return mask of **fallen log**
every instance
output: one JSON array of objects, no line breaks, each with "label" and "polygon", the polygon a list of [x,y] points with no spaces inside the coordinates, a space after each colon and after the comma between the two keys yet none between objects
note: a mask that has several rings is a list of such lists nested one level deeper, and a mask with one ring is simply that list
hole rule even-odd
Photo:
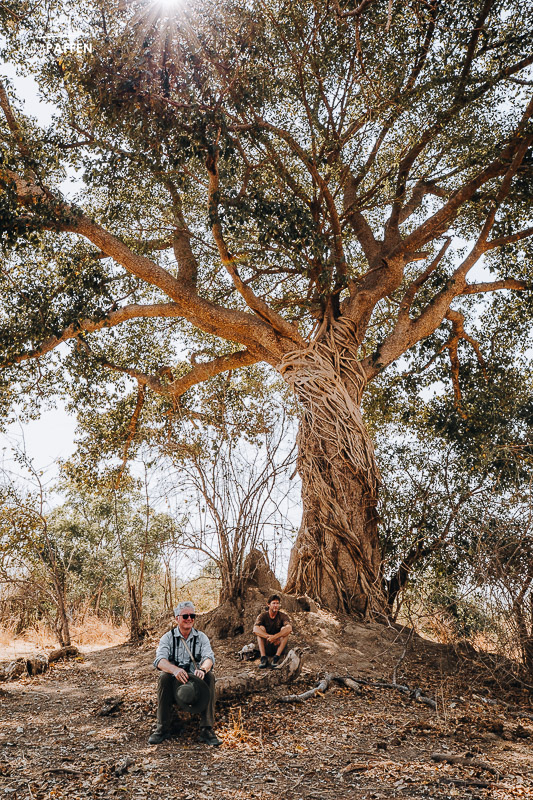
[{"label": "fallen log", "polygon": [[298,648],[290,649],[277,668],[259,671],[256,667],[245,670],[235,675],[220,677],[216,683],[216,694],[217,700],[222,700],[245,694],[259,693],[267,691],[277,686],[290,683],[299,676],[302,664],[302,655]]},{"label": "fallen log", "polygon": [[77,656],[80,654],[78,648],[73,645],[60,648],[53,651],[48,655],[48,662],[51,663],[63,659]]},{"label": "fallen log", "polygon": [[0,663],[0,682],[16,680],[20,677],[26,674],[33,676],[47,671],[49,664],[59,660],[79,656],[79,649],[72,645],[54,650],[48,655],[40,653],[35,654],[25,657],[20,657],[14,660]]},{"label": "fallen log", "polygon": [[472,697],[476,700],[485,704],[493,706],[499,705],[503,706],[511,717],[518,718],[525,718],[533,721],[533,714],[520,709],[518,706],[510,704],[500,699],[497,700],[473,694]]},{"label": "fallen log", "polygon": [[0,681],[6,681],[15,680],[26,673],[26,659],[22,658],[19,658],[11,661],[0,663]]},{"label": "fallen log", "polygon": [[279,698],[279,702],[296,703],[302,702],[316,695],[325,693],[332,681],[334,681],[351,689],[361,695],[361,686],[353,679],[346,676],[336,675],[328,673],[322,680],[320,680],[314,688],[298,695],[289,695]]},{"label": "fallen log", "polygon": [[334,676],[334,680],[342,685],[346,686],[354,691],[358,694],[362,694],[362,689],[360,684],[352,678],[344,676]]},{"label": "fallen log", "polygon": [[392,683],[387,683],[379,681],[375,682],[362,678],[355,679],[350,676],[327,674],[314,688],[298,695],[289,695],[279,698],[279,702],[296,703],[302,702],[314,696],[319,693],[324,693],[333,681],[345,686],[353,690],[358,694],[362,693],[361,684],[375,688],[392,688],[400,691],[416,701],[430,706],[431,708],[436,709],[436,705],[435,701],[423,695],[420,689],[411,690],[408,686]]}]

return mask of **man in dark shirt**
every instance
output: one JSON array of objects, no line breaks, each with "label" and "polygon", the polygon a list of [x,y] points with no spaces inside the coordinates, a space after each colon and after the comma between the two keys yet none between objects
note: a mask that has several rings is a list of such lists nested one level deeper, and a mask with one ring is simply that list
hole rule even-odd
[{"label": "man in dark shirt", "polygon": [[289,616],[280,610],[280,597],[275,594],[268,597],[268,610],[258,615],[252,631],[256,634],[261,657],[259,668],[263,669],[268,667],[268,656],[273,656],[272,667],[276,667],[285,648],[292,628]]}]

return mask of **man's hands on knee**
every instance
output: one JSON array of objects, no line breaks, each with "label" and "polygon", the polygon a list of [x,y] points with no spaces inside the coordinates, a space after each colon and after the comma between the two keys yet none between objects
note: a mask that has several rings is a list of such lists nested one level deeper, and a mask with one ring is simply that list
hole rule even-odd
[{"label": "man's hands on knee", "polygon": [[180,682],[184,684],[188,682],[188,678],[189,678],[188,674],[184,669],[180,668],[174,673],[174,677]]}]

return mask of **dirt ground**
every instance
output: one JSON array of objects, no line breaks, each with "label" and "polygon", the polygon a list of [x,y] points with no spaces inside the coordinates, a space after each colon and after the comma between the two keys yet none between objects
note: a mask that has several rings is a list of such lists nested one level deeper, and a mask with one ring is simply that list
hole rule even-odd
[{"label": "dirt ground", "polygon": [[[296,632],[292,642],[304,652],[304,668],[296,685],[276,689],[269,695],[252,695],[218,704],[216,728],[224,743],[217,749],[197,742],[197,719],[184,714],[185,729],[182,735],[154,747],[146,744],[156,713],[155,692],[157,675],[152,665],[157,636],[137,647],[128,644],[87,651],[77,660],[54,664],[48,673],[0,685],[0,797],[39,800],[117,798],[191,800],[253,800],[336,798],[533,798],[533,714],[528,695],[519,685],[502,687],[489,672],[480,672],[471,661],[446,648],[390,627],[359,623],[323,612],[293,614]],[[436,700],[437,711],[395,690],[365,686],[361,695],[333,683],[325,693],[299,704],[280,704],[280,695],[308,690],[327,672],[390,682],[392,678]],[[214,642],[218,676],[257,668],[257,663],[245,666],[236,659],[237,650],[252,639],[245,634],[236,639]],[[123,700],[114,715],[98,716],[107,697]],[[473,758],[467,765],[432,761],[434,754]]]}]

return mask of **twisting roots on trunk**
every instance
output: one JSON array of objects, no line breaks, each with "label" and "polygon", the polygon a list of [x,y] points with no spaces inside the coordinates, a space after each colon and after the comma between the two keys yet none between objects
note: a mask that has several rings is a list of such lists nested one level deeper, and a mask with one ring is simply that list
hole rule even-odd
[{"label": "twisting roots on trunk", "polygon": [[299,448],[298,469],[301,476],[304,511],[301,530],[291,558],[287,590],[310,594],[328,607],[338,610],[365,612],[384,608],[380,585],[380,562],[375,508],[380,477],[371,440],[364,425],[359,405],[365,385],[365,377],[357,357],[358,344],[356,325],[346,318],[333,323],[325,334],[305,350],[287,354],[278,369],[297,394],[302,406],[302,416],[298,441]]}]

